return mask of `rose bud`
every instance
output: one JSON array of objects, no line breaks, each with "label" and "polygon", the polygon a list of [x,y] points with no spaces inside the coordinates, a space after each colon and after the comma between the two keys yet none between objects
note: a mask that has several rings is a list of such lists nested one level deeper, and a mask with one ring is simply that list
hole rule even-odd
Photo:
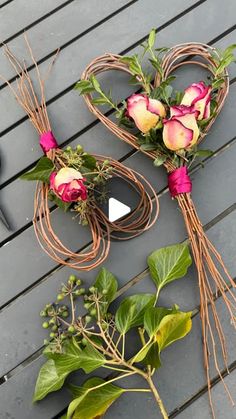
[{"label": "rose bud", "polygon": [[66,167],[61,169],[57,172],[53,172],[50,176],[50,188],[62,201],[67,202],[75,202],[81,200],[87,200],[87,191],[86,187],[83,183],[85,180],[80,172],[72,168]]},{"label": "rose bud", "polygon": [[160,117],[165,117],[166,113],[164,105],[160,101],[155,99],[151,99],[146,96],[142,94],[134,94],[128,98],[127,103],[127,109],[126,116],[133,119],[138,129],[143,133],[147,133],[150,129],[155,127],[158,122]]},{"label": "rose bud", "polygon": [[198,83],[194,83],[188,87],[185,91],[185,93],[181,102],[181,105],[189,106],[193,106],[195,110],[199,111],[199,114],[197,118],[199,120],[206,119],[210,117],[210,104],[212,87],[210,86],[206,86],[204,82],[202,81]]},{"label": "rose bud", "polygon": [[189,148],[195,144],[199,136],[199,129],[196,120],[197,115],[198,117],[198,112],[194,111],[191,107],[187,107],[180,105],[182,106],[174,106],[170,108],[171,118],[163,121],[164,125],[163,132],[163,140],[166,147],[171,150],[175,151],[181,149]]}]

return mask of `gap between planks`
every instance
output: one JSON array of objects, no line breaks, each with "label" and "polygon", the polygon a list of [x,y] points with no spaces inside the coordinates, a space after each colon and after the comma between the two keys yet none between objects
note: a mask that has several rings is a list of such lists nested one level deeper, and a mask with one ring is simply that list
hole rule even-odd
[{"label": "gap between planks", "polygon": [[[37,61],[37,65],[41,64],[50,58],[54,56],[58,49],[61,50],[65,49],[68,46],[72,44],[85,35],[101,25],[113,17],[129,7],[131,5],[137,2],[139,0],[133,0],[119,9],[117,11],[113,12],[105,18],[101,20],[73,38],[62,45],[57,49],[53,51]],[[200,5],[206,2],[208,0],[200,0],[192,6],[190,6],[177,15],[158,27],[158,32],[164,29],[176,21],[196,8]],[[122,55],[130,50],[134,48],[147,39],[148,35],[147,34],[126,49],[120,52],[120,55]],[[59,94],[50,100],[61,96],[64,92],[72,89],[75,83],[64,90]],[[13,82],[19,77],[15,76],[8,80],[9,84]],[[27,71],[30,71],[36,66],[33,64],[27,68]],[[0,86],[0,90],[8,86],[6,82]],[[0,135],[0,136],[7,132],[4,130]],[[23,118],[18,121],[19,122],[23,120]],[[10,129],[11,127],[7,128]]]},{"label": "gap between planks", "polygon": [[[81,38],[86,35],[90,32],[103,24],[112,18],[125,10],[139,0],[131,0],[130,2],[111,13],[107,16],[96,23],[92,25],[88,28],[62,45],[56,50],[54,50],[36,62],[38,66],[55,55],[57,52],[57,50],[62,50],[64,49]],[[16,34],[3,41],[2,46],[0,43],[0,48],[5,44],[6,44],[30,29],[34,26],[50,16],[75,0],[68,0],[68,2],[61,5],[52,11],[43,16],[36,21],[26,27],[22,30],[21,30]],[[9,84],[13,82],[19,77],[15,76],[8,80]],[[27,68],[27,71],[30,71],[36,66],[33,64]],[[7,83],[3,83],[0,87],[0,91],[1,90],[6,87],[7,87]]]}]

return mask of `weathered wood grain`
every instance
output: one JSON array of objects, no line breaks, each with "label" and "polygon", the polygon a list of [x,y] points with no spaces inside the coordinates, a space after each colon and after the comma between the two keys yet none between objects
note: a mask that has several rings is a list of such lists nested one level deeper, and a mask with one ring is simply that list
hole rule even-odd
[{"label": "weathered wood grain", "polygon": [[[55,64],[55,69],[47,86],[47,99],[49,100],[76,82],[84,68],[92,59],[101,54],[112,49],[112,52],[118,53],[130,46],[148,34],[151,27],[160,26],[176,16],[176,14],[185,10],[196,3],[194,0],[185,0],[181,2],[181,8],[174,0],[170,0],[168,11],[162,2],[157,9],[155,0],[149,0],[149,7],[154,11],[147,20],[143,18],[147,12],[146,1],[140,0],[122,12],[116,15],[99,26],[61,51]],[[6,128],[24,115],[23,111],[17,106],[13,98],[4,88],[0,93],[0,104],[4,103],[4,114],[0,122],[0,132]],[[14,72],[5,61],[4,68],[6,64],[5,72],[2,67],[1,69],[6,79],[14,76]],[[47,71],[50,60],[46,61],[39,66],[43,75]],[[23,39],[21,39],[21,55],[25,56],[25,47]],[[132,28],[132,31],[129,30],[130,21],[134,19],[135,23]],[[230,21],[226,17],[226,21],[230,26]],[[12,118],[7,110],[11,111]],[[221,26],[225,28],[225,24]]]},{"label": "weathered wood grain", "polygon": [[[41,0],[40,2],[34,1],[30,1],[18,0],[10,2],[0,10],[1,25],[0,28],[0,38],[2,42],[5,41],[18,32],[24,30],[24,28],[31,24],[35,21],[42,18],[46,15],[65,3],[67,3],[66,0]],[[6,1],[1,1],[1,3],[8,3]]]}]

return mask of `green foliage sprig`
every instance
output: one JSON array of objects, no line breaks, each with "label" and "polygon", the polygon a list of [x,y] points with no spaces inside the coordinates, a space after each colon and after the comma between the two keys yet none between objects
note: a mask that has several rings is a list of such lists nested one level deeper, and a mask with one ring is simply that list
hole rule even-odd
[{"label": "green foliage sprig", "polygon": [[[157,305],[161,289],[171,282],[184,276],[191,263],[188,245],[184,243],[160,249],[152,253],[148,258],[148,264],[151,276],[156,286],[156,294],[137,294],[124,298],[115,311],[111,304],[117,296],[118,283],[113,274],[104,268],[101,269],[93,285],[87,289],[82,286],[82,281],[74,275],[70,276],[66,284],[63,284],[57,297],[57,301],[46,305],[40,314],[45,320],[42,325],[44,329],[50,329],[49,339],[44,342],[46,346],[44,354],[48,360],[42,367],[37,380],[34,397],[34,401],[42,400],[49,393],[60,389],[71,372],[81,369],[88,374],[102,367],[112,374],[105,380],[98,377],[89,378],[82,386],[68,385],[73,397],[65,417],[69,419],[92,419],[104,414],[112,403],[125,392],[152,392],[164,419],[168,418],[166,410],[153,380],[154,373],[161,366],[161,353],[167,347],[188,334],[191,328],[191,312],[181,312],[176,304],[173,308],[161,307]],[[141,388],[122,388],[114,384],[121,379],[128,378],[134,375],[140,375],[146,384]],[[126,355],[131,330],[139,335],[140,343],[134,350],[131,358]]]}]

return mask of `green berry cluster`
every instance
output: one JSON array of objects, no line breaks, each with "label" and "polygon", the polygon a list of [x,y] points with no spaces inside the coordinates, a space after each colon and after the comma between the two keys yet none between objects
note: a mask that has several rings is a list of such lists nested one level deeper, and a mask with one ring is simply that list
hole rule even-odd
[{"label": "green berry cluster", "polygon": [[63,153],[63,159],[66,165],[67,166],[75,168],[76,170],[80,170],[80,169],[83,164],[83,160],[82,156],[87,153],[85,153],[83,152],[83,148],[81,145],[77,145],[77,146],[74,150],[71,146],[67,146]]},{"label": "green berry cluster", "polygon": [[[42,324],[42,328],[50,330],[49,334],[50,341],[53,341],[59,345],[68,337],[76,333],[76,327],[68,319],[70,316],[70,310],[68,306],[60,303],[67,297],[69,297],[69,302],[74,301],[77,297],[85,295],[85,288],[81,287],[82,281],[74,275],[70,275],[66,284],[62,284],[60,291],[55,302],[47,304],[40,313],[40,316],[45,318],[45,320]],[[43,344],[48,344],[49,340],[45,339]]]},{"label": "green berry cluster", "polygon": [[[40,317],[45,317],[45,321],[41,324],[44,329],[49,329],[49,339],[44,339],[44,344],[50,344],[50,348],[54,351],[58,352],[62,352],[62,344],[66,339],[70,339],[72,336],[76,337],[77,342],[83,346],[87,343],[86,339],[90,336],[91,332],[97,328],[99,320],[103,330],[107,330],[112,319],[112,315],[106,312],[107,303],[106,298],[108,291],[107,289],[100,290],[95,286],[90,286],[86,291],[84,287],[82,287],[82,280],[74,275],[70,275],[66,283],[62,285],[58,294],[55,302],[46,305],[40,313]],[[85,312],[83,316],[78,315],[79,307],[76,301],[81,296]],[[65,298],[69,303],[66,305],[62,303]]]},{"label": "green berry cluster", "polygon": [[104,160],[101,164],[97,163],[96,168],[96,176],[93,177],[93,182],[96,184],[105,184],[105,183],[108,179],[112,177],[112,172],[113,170],[110,164],[109,160]]}]

